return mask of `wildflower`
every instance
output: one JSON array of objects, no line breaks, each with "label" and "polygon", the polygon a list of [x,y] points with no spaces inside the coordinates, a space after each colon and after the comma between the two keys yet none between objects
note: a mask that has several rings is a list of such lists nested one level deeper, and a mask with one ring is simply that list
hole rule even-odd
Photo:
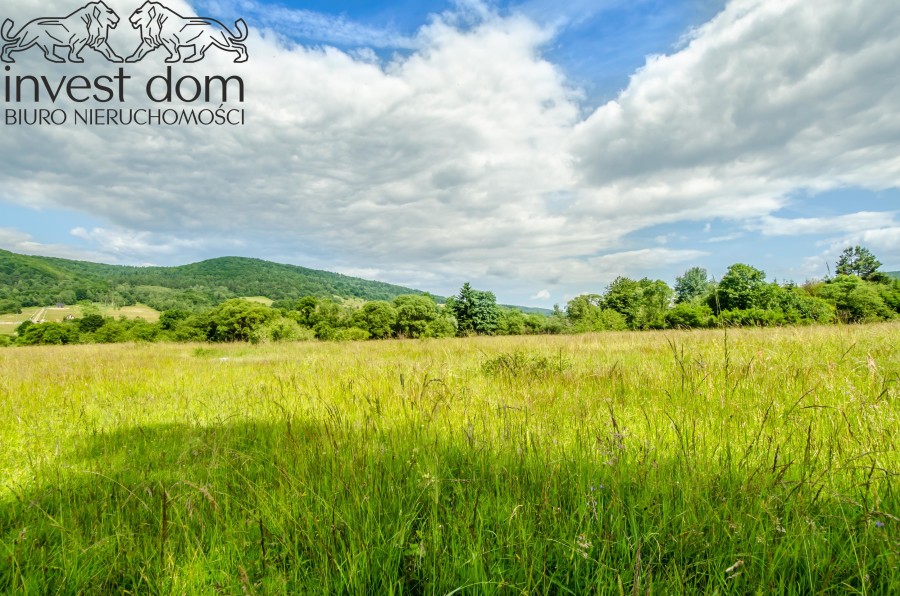
[{"label": "wildflower", "polygon": [[580,534],[576,540],[576,544],[579,548],[579,553],[583,558],[588,559],[588,552],[586,552],[592,548],[592,544],[587,538],[584,534]]},{"label": "wildflower", "polygon": [[880,521],[876,521],[875,523],[875,527],[879,528],[883,528],[885,526],[884,522]]}]

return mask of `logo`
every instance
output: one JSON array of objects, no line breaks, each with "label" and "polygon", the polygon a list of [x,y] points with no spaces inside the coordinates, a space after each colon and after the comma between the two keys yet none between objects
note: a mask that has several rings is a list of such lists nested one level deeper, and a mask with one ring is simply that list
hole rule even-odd
[{"label": "logo", "polygon": [[128,58],[126,62],[138,62],[158,47],[163,47],[170,55],[164,60],[169,63],[181,62],[180,47],[194,46],[194,54],[182,59],[186,63],[194,63],[203,59],[207,50],[214,46],[223,50],[237,53],[236,63],[246,62],[248,58],[247,47],[242,43],[248,37],[248,28],[243,19],[236,20],[235,27],[240,35],[232,34],[225,25],[215,19],[207,18],[186,18],[157,2],[147,1],[131,15],[129,21],[135,29],[140,31],[142,42],[133,54]]},{"label": "logo", "polygon": [[[168,53],[166,63],[193,63],[201,61],[212,46],[225,51],[237,53],[234,63],[246,62],[249,58],[245,42],[249,29],[242,18],[235,22],[236,35],[218,20],[201,17],[185,17],[157,2],[147,1],[131,15],[129,22],[141,35],[140,45],[125,61],[131,63],[138,62],[151,52],[161,47]],[[111,62],[120,63],[124,60],[109,47],[107,39],[109,29],[115,29],[120,20],[119,16],[102,1],[87,4],[64,18],[47,17],[34,19],[21,28],[15,35],[10,34],[15,24],[7,18],[0,27],[0,35],[5,42],[0,53],[0,61],[14,64],[13,53],[24,51],[36,46],[42,50],[47,60],[56,63],[84,63],[81,52],[88,47],[98,52]],[[59,47],[68,48],[68,61],[55,53]],[[181,48],[193,47],[193,53],[182,59]]]},{"label": "logo", "polygon": [[107,37],[109,29],[115,29],[120,19],[117,14],[102,2],[98,1],[87,4],[66,17],[56,18],[40,18],[30,21],[14,36],[9,35],[14,25],[10,19],[6,19],[0,28],[0,34],[5,42],[0,58],[4,62],[13,63],[12,53],[26,50],[37,45],[43,52],[47,60],[57,63],[67,62],[55,53],[57,47],[68,47],[68,61],[78,63],[85,62],[79,55],[87,47],[91,47],[112,62],[120,62],[124,61],[108,46]]},{"label": "logo", "polygon": [[[5,126],[245,126],[245,111],[241,105],[245,100],[244,79],[235,74],[198,73],[196,68],[184,67],[179,73],[174,63],[200,63],[211,48],[235,55],[234,63],[248,62],[248,52],[245,43],[250,31],[242,18],[235,21],[234,32],[217,20],[203,17],[185,17],[158,2],[147,1],[130,15],[128,22],[140,34],[140,44],[125,60],[110,47],[107,39],[120,22],[120,16],[101,0],[87,4],[65,17],[44,17],[29,21],[14,35],[15,24],[7,17],[0,26],[0,58],[3,62],[2,93],[6,106],[2,113]],[[84,63],[83,53],[87,47],[114,63],[137,63],[161,47],[167,65],[163,73],[152,74],[140,82],[121,65],[104,74],[14,72],[15,55],[38,46],[49,63]],[[134,96],[140,104],[130,103]]]}]

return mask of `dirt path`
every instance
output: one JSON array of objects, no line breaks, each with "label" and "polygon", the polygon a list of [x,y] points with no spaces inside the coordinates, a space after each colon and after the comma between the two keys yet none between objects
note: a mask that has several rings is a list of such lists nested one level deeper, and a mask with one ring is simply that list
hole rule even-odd
[{"label": "dirt path", "polygon": [[41,322],[44,318],[46,314],[47,310],[47,307],[45,307],[40,310],[34,315],[31,320],[33,323],[37,323]]}]

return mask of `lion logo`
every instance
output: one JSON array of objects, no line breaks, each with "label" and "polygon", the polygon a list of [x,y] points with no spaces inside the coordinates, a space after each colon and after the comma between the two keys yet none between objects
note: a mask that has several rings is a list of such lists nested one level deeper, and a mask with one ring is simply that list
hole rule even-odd
[{"label": "lion logo", "polygon": [[238,54],[233,62],[240,63],[248,60],[247,47],[243,43],[248,37],[248,28],[243,19],[239,19],[234,23],[239,35],[232,34],[225,25],[215,19],[195,17],[184,17],[157,2],[147,1],[131,15],[129,20],[133,28],[140,30],[142,41],[133,54],[126,59],[127,62],[138,62],[155,49],[163,47],[169,55],[164,62],[171,63],[182,61],[180,47],[193,46],[195,52],[182,60],[186,63],[198,62],[204,58],[207,50],[212,46]]},{"label": "lion logo", "polygon": [[110,62],[124,62],[110,47],[107,41],[108,31],[116,28],[120,17],[101,0],[87,4],[64,18],[40,18],[27,22],[15,36],[9,35],[15,23],[7,18],[0,28],[0,35],[5,42],[0,53],[0,58],[4,62],[13,63],[12,53],[26,50],[36,45],[42,49],[47,60],[57,63],[67,62],[55,53],[57,46],[68,47],[68,61],[76,63],[84,62],[80,55],[84,48],[89,47],[100,53]]}]

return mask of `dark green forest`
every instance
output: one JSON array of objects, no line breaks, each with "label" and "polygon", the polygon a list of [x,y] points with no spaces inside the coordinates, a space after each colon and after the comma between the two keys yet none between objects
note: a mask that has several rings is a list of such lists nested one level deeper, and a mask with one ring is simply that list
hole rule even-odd
[{"label": "dark green forest", "polygon": [[[352,340],[465,336],[581,333],[615,330],[673,329],[879,322],[900,318],[900,274],[880,271],[881,264],[866,247],[848,247],[834,265],[835,276],[801,283],[768,281],[764,271],[744,263],[733,264],[719,280],[712,279],[704,268],[694,267],[679,275],[671,288],[664,280],[617,278],[600,293],[581,295],[546,314],[498,305],[494,293],[464,285],[457,295],[443,300],[412,289],[325,272],[245,258],[227,257],[179,267],[125,267],[20,255],[0,250],[0,313],[15,313],[26,307],[76,303],[82,306],[81,318],[61,323],[21,323],[14,337],[0,336],[0,345],[21,345],[169,341],[254,342],[312,340]],[[142,303],[162,312],[159,323],[102,316],[95,303],[121,306]],[[246,296],[265,296],[274,300],[272,307],[240,298]]]},{"label": "dark green forest", "polygon": [[246,296],[265,296],[276,301],[298,299],[305,296],[355,298],[366,300],[389,300],[403,294],[421,294],[416,290],[375,281],[370,281],[329,272],[247,258],[225,257],[177,267],[137,267],[109,265],[47,257],[26,256],[0,250],[0,314],[32,306],[46,306],[57,303],[72,304],[84,300],[120,305],[130,305],[140,302],[160,311],[175,309],[194,310],[213,307],[230,298]]}]

